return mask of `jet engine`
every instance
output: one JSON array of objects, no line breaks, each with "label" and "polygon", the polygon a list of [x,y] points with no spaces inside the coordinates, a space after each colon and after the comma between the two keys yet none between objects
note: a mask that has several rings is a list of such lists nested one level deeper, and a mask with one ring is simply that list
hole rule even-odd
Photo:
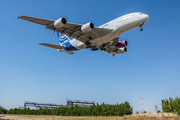
[{"label": "jet engine", "polygon": [[129,43],[125,40],[121,40],[123,41],[118,42],[116,46],[119,48],[122,48],[127,46],[128,44]]},{"label": "jet engine", "polygon": [[83,25],[82,24],[81,31],[84,33],[91,31],[93,28],[94,30],[94,24],[92,22],[88,22],[90,23],[87,23]]},{"label": "jet engine", "polygon": [[63,27],[64,25],[64,23],[65,25],[67,21],[66,20],[63,16],[62,18],[60,18],[54,22],[54,26],[57,28]]},{"label": "jet engine", "polygon": [[125,53],[127,50],[127,48],[125,47],[121,48],[118,48],[117,50],[117,54]]}]

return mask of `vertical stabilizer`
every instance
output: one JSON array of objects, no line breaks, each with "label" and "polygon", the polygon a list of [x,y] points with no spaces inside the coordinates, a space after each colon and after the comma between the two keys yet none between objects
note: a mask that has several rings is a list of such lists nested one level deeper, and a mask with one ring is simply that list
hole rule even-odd
[{"label": "vertical stabilizer", "polygon": [[57,31],[57,37],[58,35],[59,42],[61,46],[70,41],[70,38],[66,35],[62,34],[64,35],[60,35],[59,31],[58,33]]}]

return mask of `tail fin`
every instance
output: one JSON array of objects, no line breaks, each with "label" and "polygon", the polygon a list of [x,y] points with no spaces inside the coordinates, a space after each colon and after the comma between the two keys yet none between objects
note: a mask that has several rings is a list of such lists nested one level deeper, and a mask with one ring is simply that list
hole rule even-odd
[{"label": "tail fin", "polygon": [[60,35],[60,33],[58,31],[57,34],[59,41],[60,45],[63,45],[71,40],[70,39],[67,35],[62,34],[64,35]]}]

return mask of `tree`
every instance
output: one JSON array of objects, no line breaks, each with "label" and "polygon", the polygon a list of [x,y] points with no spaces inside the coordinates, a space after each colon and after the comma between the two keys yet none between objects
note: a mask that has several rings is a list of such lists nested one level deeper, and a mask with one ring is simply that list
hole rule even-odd
[{"label": "tree", "polygon": [[128,102],[124,102],[126,103],[117,104],[113,105],[105,104],[104,103],[100,105],[99,106],[98,102],[96,106],[95,104],[87,107],[82,107],[77,105],[70,107],[62,107],[51,109],[44,108],[44,109],[41,108],[37,110],[32,110],[28,108],[29,109],[20,109],[14,108],[16,109],[11,109],[7,112],[10,114],[20,114],[37,115],[54,115],[71,116],[120,116],[132,114],[132,108]]},{"label": "tree", "polygon": [[143,113],[148,113],[145,111],[143,111]]},{"label": "tree", "polygon": [[7,110],[1,106],[0,107],[0,114],[7,114]]},{"label": "tree", "polygon": [[180,98],[178,98],[178,97],[173,100],[170,96],[169,100],[167,99],[163,102],[162,107],[163,112],[170,112],[180,115]]}]

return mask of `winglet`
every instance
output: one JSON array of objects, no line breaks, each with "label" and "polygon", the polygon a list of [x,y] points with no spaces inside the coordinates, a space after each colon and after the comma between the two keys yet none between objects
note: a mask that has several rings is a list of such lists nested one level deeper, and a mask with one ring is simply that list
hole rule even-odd
[{"label": "winglet", "polygon": [[19,15],[17,18],[18,21],[19,17]]}]

